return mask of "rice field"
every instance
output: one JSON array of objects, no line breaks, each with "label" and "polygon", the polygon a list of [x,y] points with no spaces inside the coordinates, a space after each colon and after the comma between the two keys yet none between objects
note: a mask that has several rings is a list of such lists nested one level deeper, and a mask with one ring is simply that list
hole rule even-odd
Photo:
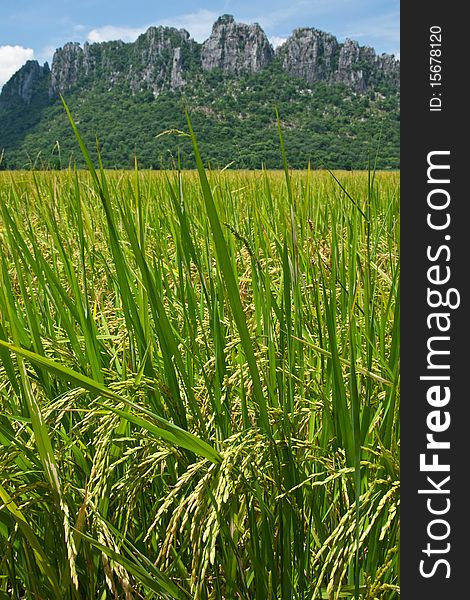
[{"label": "rice field", "polygon": [[300,171],[205,171],[193,138],[197,172],[110,172],[89,163],[88,171],[0,173],[0,599],[100,599],[303,600],[349,598],[393,600],[399,598],[399,173]]}]

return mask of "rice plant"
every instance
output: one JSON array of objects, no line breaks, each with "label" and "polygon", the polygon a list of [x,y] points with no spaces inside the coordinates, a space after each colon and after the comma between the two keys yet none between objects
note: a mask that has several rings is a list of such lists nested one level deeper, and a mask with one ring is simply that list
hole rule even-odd
[{"label": "rice plant", "polygon": [[187,121],[198,168],[195,172],[111,172],[94,163],[73,124],[88,171],[0,172],[0,598],[63,599],[149,598],[220,600],[398,599],[399,595],[399,215],[398,173],[289,171],[286,156],[284,172],[206,171],[189,121]]}]

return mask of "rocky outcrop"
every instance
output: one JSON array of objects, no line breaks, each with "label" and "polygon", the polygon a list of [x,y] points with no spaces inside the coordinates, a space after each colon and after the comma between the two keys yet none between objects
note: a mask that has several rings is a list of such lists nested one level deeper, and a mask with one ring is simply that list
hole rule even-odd
[{"label": "rocky outcrop", "polygon": [[380,81],[387,80],[399,89],[399,63],[392,56],[384,54],[378,57],[373,48],[365,46],[361,46],[354,40],[347,39],[341,46],[339,55],[337,72],[332,74],[332,81],[336,83],[342,83],[360,92],[375,88]]},{"label": "rocky outcrop", "polygon": [[[372,65],[375,58],[375,53],[371,48],[360,48],[358,43],[352,40],[347,39],[341,47],[339,54],[338,67],[337,71],[331,74],[333,81],[337,83],[343,83],[359,91],[363,91],[368,87],[367,74],[365,70],[368,64]],[[372,55],[369,51],[372,50]]]},{"label": "rocky outcrop", "polygon": [[51,71],[51,84],[50,91],[51,95],[58,92],[62,93],[72,88],[78,83],[83,83],[89,78],[100,77],[104,75],[106,79],[111,81],[115,77],[120,61],[120,55],[125,44],[121,41],[90,44],[86,41],[82,47],[79,43],[73,42],[67,43],[64,47],[59,49],[54,53]]},{"label": "rocky outcrop", "polygon": [[224,15],[217,20],[213,26],[211,36],[203,43],[201,55],[202,68],[209,71],[217,68],[235,74],[240,74],[244,72],[255,73],[267,66],[273,60],[274,52],[264,32],[257,23],[250,25],[235,22],[232,15]]},{"label": "rocky outcrop", "polygon": [[277,49],[276,54],[281,63],[284,70],[290,75],[300,77],[310,83],[322,82],[343,84],[359,92],[363,92],[375,87],[379,82],[387,79],[398,88],[399,82],[399,63],[392,56],[384,54],[378,57],[372,48],[366,46],[362,47],[355,41],[347,39],[344,43],[340,44],[335,37],[330,34],[313,29],[304,28],[295,30],[285,43]]},{"label": "rocky outcrop", "polygon": [[175,91],[183,88],[186,83],[186,74],[199,59],[199,45],[192,39],[186,30],[166,27],[152,27],[142,34],[132,46],[130,56],[131,63],[129,69],[129,73],[127,78],[134,93],[149,88],[156,96],[161,90],[168,89]]},{"label": "rocky outcrop", "polygon": [[183,66],[183,58],[182,54],[181,47],[174,48],[173,54],[172,67],[171,71],[170,84],[171,89],[179,89],[183,88],[185,84]]},{"label": "rocky outcrop", "polygon": [[10,79],[3,87],[0,97],[0,103],[5,104],[20,99],[25,103],[29,104],[34,94],[37,93],[39,88],[43,87],[43,83],[48,80],[50,73],[49,66],[47,62],[42,66],[35,60],[28,60]]},{"label": "rocky outcrop", "polygon": [[231,15],[224,15],[214,23],[210,37],[201,45],[194,41],[186,30],[167,27],[151,27],[133,43],[118,41],[88,44],[68,43],[54,53],[51,71],[46,63],[43,68],[35,61],[28,61],[5,85],[0,96],[0,103],[4,104],[18,98],[27,103],[36,95],[35,89],[48,90],[50,98],[80,85],[83,89],[95,88],[102,91],[119,85],[133,94],[150,90],[157,97],[163,90],[180,91],[194,78],[203,77],[203,72],[219,69],[235,77],[256,73],[274,63],[280,65],[285,72],[313,84],[317,82],[344,84],[358,92],[364,92],[386,82],[388,89],[399,89],[399,63],[390,55],[377,56],[373,48],[363,47],[351,39],[340,44],[333,35],[311,28],[297,29],[275,53],[264,32],[258,24],[237,23]]},{"label": "rocky outcrop", "polygon": [[185,71],[198,55],[196,42],[190,38],[189,33],[183,29],[179,30],[166,27],[151,27],[133,43],[127,44],[121,41],[89,44],[85,43],[82,48],[79,43],[69,43],[55,52],[52,65],[51,84],[51,94],[68,90],[75,86],[77,82],[95,78],[108,87],[123,84],[129,86],[133,93],[150,89],[156,96],[164,89],[179,90],[185,85]]},{"label": "rocky outcrop", "polygon": [[[69,42],[62,48],[56,50],[53,57],[51,73],[51,90],[57,92],[61,93],[71,88],[77,81],[83,69],[84,57],[85,53],[79,43]],[[85,48],[89,45],[85,43]]]},{"label": "rocky outcrop", "polygon": [[333,72],[337,69],[339,45],[335,37],[330,34],[315,29],[303,28],[294,31],[292,35],[279,49],[277,53],[285,71],[291,75],[299,77],[311,83],[328,80]]}]

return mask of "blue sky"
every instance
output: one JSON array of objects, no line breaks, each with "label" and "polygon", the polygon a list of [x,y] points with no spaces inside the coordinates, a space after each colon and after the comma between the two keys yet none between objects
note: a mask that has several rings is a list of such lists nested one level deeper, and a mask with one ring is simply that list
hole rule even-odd
[{"label": "blue sky", "polygon": [[54,50],[69,41],[90,42],[117,39],[132,41],[151,25],[170,25],[187,29],[193,38],[201,42],[209,36],[212,24],[223,13],[233,14],[236,20],[247,23],[259,22],[274,45],[281,43],[296,27],[313,27],[332,33],[341,41],[348,37],[355,39],[362,45],[371,45],[378,53],[387,52],[399,56],[399,0],[289,0],[212,0],[193,2],[181,0],[166,1],[126,0],[47,0],[40,2],[33,0],[0,0],[0,86],[28,59],[37,59],[41,64],[46,60],[51,61]]}]

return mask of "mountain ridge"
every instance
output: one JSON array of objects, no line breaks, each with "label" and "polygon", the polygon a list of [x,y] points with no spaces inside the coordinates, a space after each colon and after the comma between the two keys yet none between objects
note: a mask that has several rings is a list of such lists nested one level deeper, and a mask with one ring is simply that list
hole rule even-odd
[{"label": "mountain ridge", "polygon": [[[123,102],[136,113],[148,113],[147,107],[153,103],[155,115],[173,127],[181,123],[173,107],[167,106],[167,112],[174,116],[169,120],[160,105],[183,98],[189,106],[205,115],[209,124],[214,114],[219,122],[224,119],[224,111],[217,108],[222,98],[228,111],[226,116],[236,130],[243,130],[244,111],[234,107],[230,94],[245,107],[261,140],[268,127],[271,137],[273,122],[266,115],[266,104],[272,101],[271,115],[276,105],[287,117],[297,105],[295,118],[285,124],[294,129],[321,133],[322,120],[337,120],[335,104],[341,104],[346,116],[354,112],[355,125],[348,135],[352,140],[357,136],[354,128],[361,128],[360,106],[380,118],[393,111],[395,121],[398,115],[399,63],[392,55],[376,54],[375,50],[348,39],[341,43],[331,34],[312,28],[296,28],[283,44],[274,49],[260,25],[239,23],[230,15],[223,15],[215,21],[209,38],[202,43],[196,42],[186,30],[160,26],[149,28],[133,42],[114,41],[95,43],[70,42],[55,51],[51,66],[29,60],[4,86],[0,94],[0,130],[4,132],[0,144],[7,159],[6,164],[16,167],[20,156],[42,151],[46,142],[50,145],[64,128],[58,122],[57,104],[61,93],[84,113],[83,102],[96,102],[103,116],[95,135],[109,131],[101,104],[114,106],[113,101]],[[398,160],[396,122],[394,123],[394,157],[387,166],[395,168]],[[302,108],[314,118],[313,124],[303,123]],[[263,100],[259,85],[264,85],[270,96]],[[322,114],[319,102],[323,95],[326,104]],[[128,158],[122,157],[114,165],[127,164]],[[204,86],[209,86],[216,96],[212,98]],[[310,160],[311,150],[305,153],[305,160]],[[230,110],[240,118],[231,119]],[[118,110],[110,109],[111,119]],[[35,149],[32,139],[38,140]]]},{"label": "mountain ridge", "polygon": [[[378,73],[395,85],[399,86],[399,61],[389,54],[376,54],[373,48],[359,45],[356,41],[347,39],[341,44],[334,35],[312,28],[296,28],[285,42],[275,49],[258,23],[248,24],[236,22],[232,15],[224,15],[215,20],[210,37],[201,44],[192,39],[188,30],[162,26],[151,26],[133,42],[115,41],[88,43],[69,42],[55,51],[50,70],[47,62],[43,67],[36,61],[29,61],[15,73],[5,85],[6,93],[0,93],[0,104],[17,86],[16,79],[24,79],[24,72],[32,73],[38,78],[50,73],[49,96],[69,90],[82,76],[88,76],[99,67],[108,66],[111,86],[115,83],[115,78],[122,76],[131,83],[130,88],[134,94],[147,83],[157,95],[165,85],[174,91],[183,88],[185,84],[185,71],[190,72],[197,62],[202,71],[209,71],[217,68],[235,75],[245,72],[257,73],[273,61],[279,60],[287,74],[300,77],[311,83],[322,81],[344,84],[359,92],[374,88]],[[119,54],[130,51],[133,62],[128,67],[137,71],[132,79],[131,73],[119,70]],[[17,95],[28,101],[36,78],[31,77],[27,91]]]}]

